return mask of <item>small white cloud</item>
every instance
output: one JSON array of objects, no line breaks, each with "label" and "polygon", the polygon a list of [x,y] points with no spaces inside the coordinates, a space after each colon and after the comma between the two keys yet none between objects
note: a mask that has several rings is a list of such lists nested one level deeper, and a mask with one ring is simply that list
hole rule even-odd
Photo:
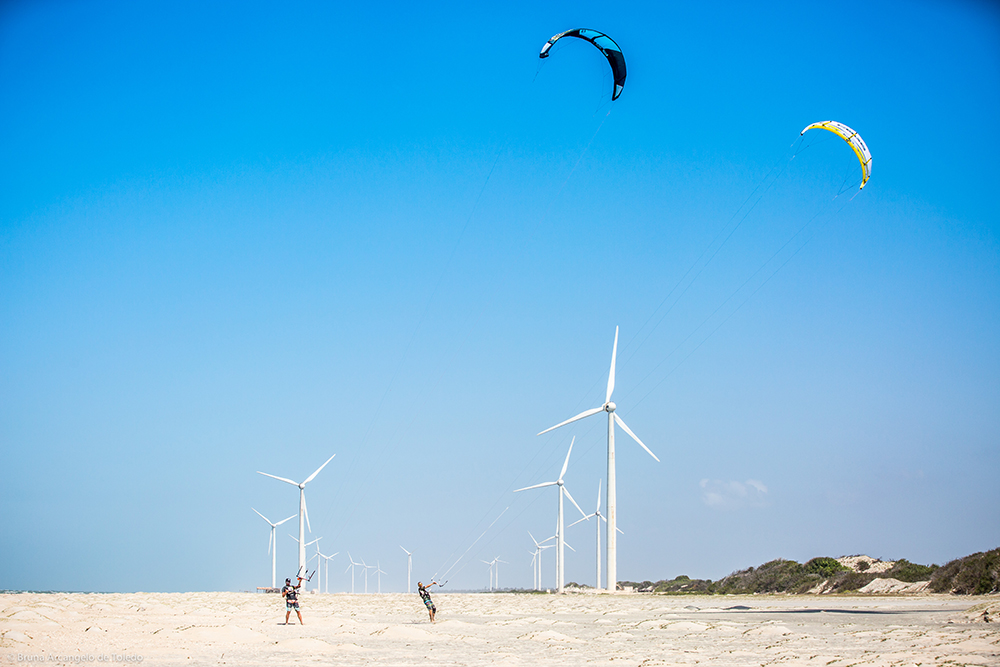
[{"label": "small white cloud", "polygon": [[700,483],[703,502],[710,507],[727,510],[732,510],[744,507],[758,507],[766,505],[768,490],[765,484],[758,480],[751,479],[744,482],[702,479]]}]

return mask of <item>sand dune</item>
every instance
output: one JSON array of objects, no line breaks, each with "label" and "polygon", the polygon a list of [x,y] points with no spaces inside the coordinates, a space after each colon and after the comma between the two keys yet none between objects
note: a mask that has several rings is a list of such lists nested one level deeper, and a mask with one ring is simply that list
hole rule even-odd
[{"label": "sand dune", "polygon": [[289,665],[304,664],[359,665],[579,665],[591,663],[652,666],[705,663],[740,666],[775,663],[829,667],[852,665],[1000,665],[1000,623],[983,623],[981,609],[996,608],[1000,599],[929,595],[898,597],[837,596],[673,597],[638,595],[435,595],[439,622],[431,625],[417,595],[305,595],[301,606],[306,625],[284,625],[284,606],[279,596],[247,593],[136,594],[0,594],[0,663],[202,665]]}]

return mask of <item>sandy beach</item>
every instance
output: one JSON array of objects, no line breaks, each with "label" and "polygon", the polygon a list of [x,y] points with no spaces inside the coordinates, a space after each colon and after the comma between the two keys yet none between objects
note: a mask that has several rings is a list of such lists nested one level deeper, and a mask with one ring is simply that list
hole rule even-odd
[{"label": "sandy beach", "polygon": [[564,665],[607,664],[644,666],[693,664],[746,665],[995,665],[1000,664],[1000,623],[969,622],[968,608],[1000,599],[929,595],[898,597],[829,596],[681,597],[626,595],[437,594],[438,622],[431,625],[417,595],[303,595],[302,611],[306,625],[284,625],[284,606],[279,595],[243,593],[21,594],[0,595],[0,663],[5,664],[47,663],[51,664],[258,665],[330,664],[335,665]]}]

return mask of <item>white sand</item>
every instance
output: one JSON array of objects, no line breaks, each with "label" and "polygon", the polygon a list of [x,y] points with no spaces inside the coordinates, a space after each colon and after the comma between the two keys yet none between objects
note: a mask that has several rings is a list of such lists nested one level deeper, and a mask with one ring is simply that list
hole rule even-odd
[{"label": "white sand", "polygon": [[981,616],[961,614],[971,606],[1000,601],[998,597],[976,598],[936,595],[897,597],[830,596],[678,597],[646,595],[592,595],[435,594],[439,622],[431,624],[417,595],[303,595],[302,610],[306,625],[282,625],[285,606],[278,595],[244,593],[134,594],[0,594],[0,664],[105,664],[188,665],[524,665],[529,666],[606,664],[639,666],[711,664],[733,666],[770,664],[845,667],[849,665],[1000,665],[1000,623],[969,622]]}]

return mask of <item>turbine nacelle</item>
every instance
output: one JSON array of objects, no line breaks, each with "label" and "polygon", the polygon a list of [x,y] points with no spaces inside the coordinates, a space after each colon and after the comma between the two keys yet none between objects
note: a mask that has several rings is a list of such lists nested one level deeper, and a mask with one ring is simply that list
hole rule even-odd
[{"label": "turbine nacelle", "polygon": [[613,402],[609,401],[603,406],[603,410],[609,413],[613,413],[616,409],[616,404]]}]

